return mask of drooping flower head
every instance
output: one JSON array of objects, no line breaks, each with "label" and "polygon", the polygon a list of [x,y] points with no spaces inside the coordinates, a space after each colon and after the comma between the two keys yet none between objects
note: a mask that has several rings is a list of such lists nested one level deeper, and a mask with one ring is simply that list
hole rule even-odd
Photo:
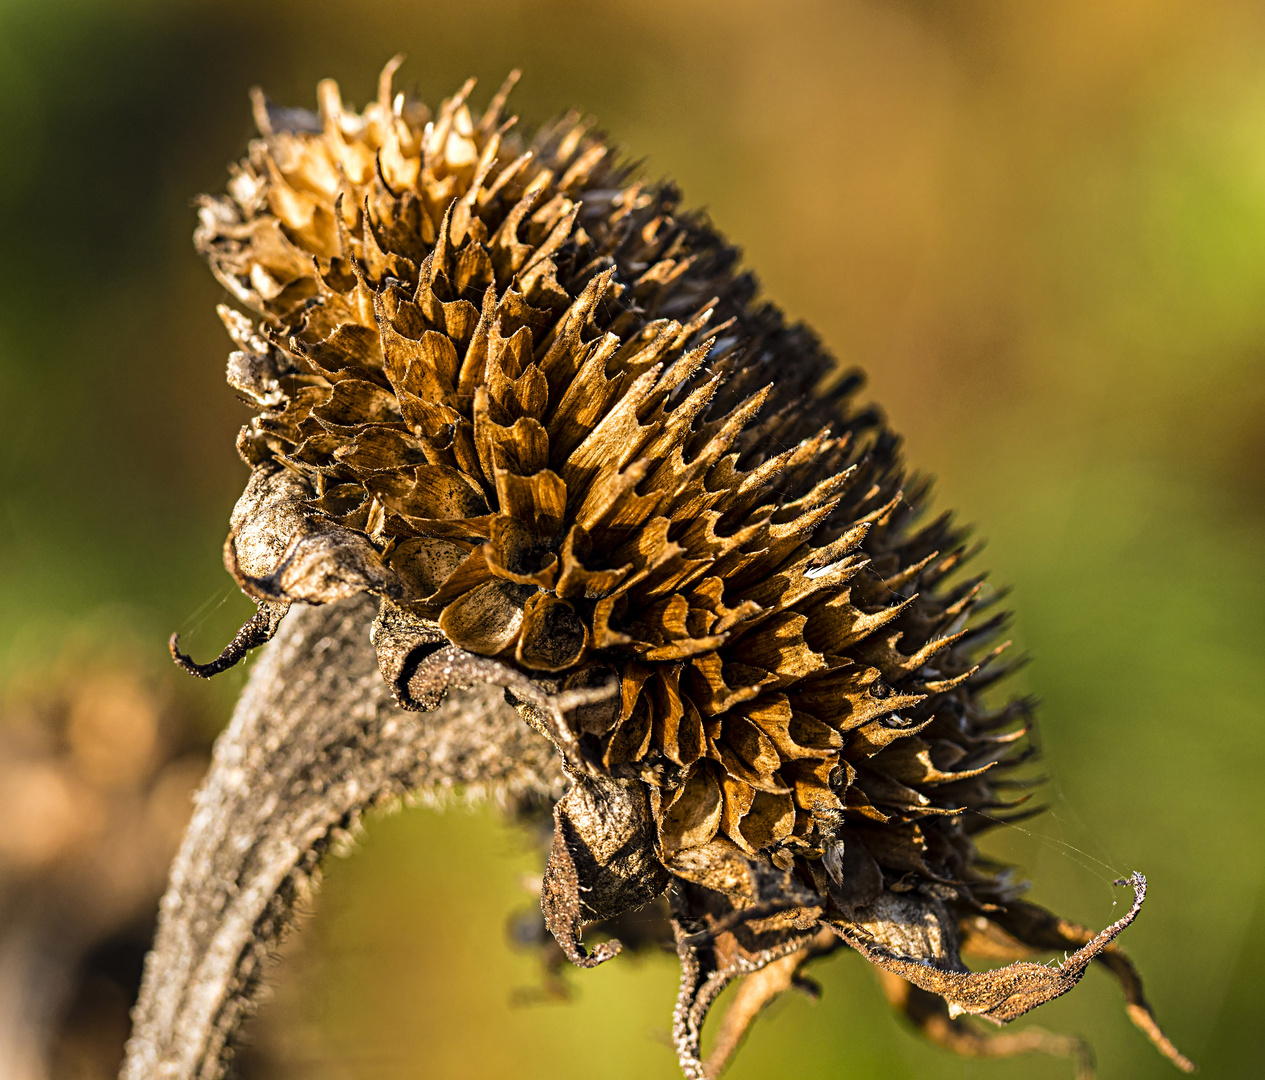
[{"label": "drooping flower head", "polygon": [[559,803],[543,906],[549,926],[572,960],[589,966],[615,951],[580,946],[581,927],[671,891],[681,951],[697,977],[678,1011],[678,1047],[689,1073],[713,974],[791,954],[824,928],[880,965],[964,1010],[1003,1022],[1068,989],[1137,911],[1099,937],[1060,938],[1080,951],[1057,971],[1026,963],[972,976],[958,959],[960,928],[970,919],[1031,943],[1058,920],[1020,901],[1008,874],[978,856],[974,836],[1011,812],[1001,779],[1027,756],[1025,701],[989,706],[981,695],[1007,669],[992,641],[1004,625],[980,579],[963,574],[966,535],[947,515],[922,523],[928,485],[905,475],[897,440],[812,333],[761,300],[736,251],[667,184],[648,183],[578,116],[569,115],[524,139],[503,112],[512,79],[480,114],[470,108],[471,82],[434,112],[392,89],[393,61],[363,113],[345,107],[333,82],[321,83],[319,114],[255,103],[260,136],[220,197],[203,199],[196,243],[240,309],[220,309],[235,344],[228,380],[258,410],[237,441],[252,477],[233,517],[225,561],[261,610],[216,664],[190,667],[211,674],[269,636],[292,601],[320,604],[366,591],[382,599],[373,637],[383,672],[405,707],[429,707],[457,664],[507,686],[527,719],[554,739],[574,785]]}]

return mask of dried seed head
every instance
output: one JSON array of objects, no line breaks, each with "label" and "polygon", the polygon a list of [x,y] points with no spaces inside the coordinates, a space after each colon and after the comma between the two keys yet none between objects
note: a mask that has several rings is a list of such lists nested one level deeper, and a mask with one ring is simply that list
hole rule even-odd
[{"label": "dried seed head", "polygon": [[[509,684],[525,717],[552,737],[576,783],[560,803],[543,905],[552,931],[577,963],[600,962],[578,944],[581,925],[647,901],[675,882],[678,923],[735,939],[739,953],[770,956],[824,924],[880,965],[949,998],[959,1009],[1005,1020],[1070,987],[1080,969],[1055,984],[1015,973],[1005,993],[967,973],[957,956],[959,919],[1003,910],[1016,893],[1007,876],[978,861],[973,837],[1010,810],[996,779],[1025,757],[1026,703],[988,708],[979,695],[1007,669],[987,647],[1006,617],[986,614],[980,578],[962,578],[965,533],[946,516],[919,524],[929,485],[905,477],[896,440],[809,330],[760,299],[735,250],[665,184],[648,184],[575,114],[522,139],[502,114],[512,78],[481,114],[470,108],[470,82],[435,112],[392,89],[393,61],[364,112],[346,109],[333,82],[321,83],[319,115],[255,102],[260,134],[223,197],[203,199],[196,241],[218,278],[250,315],[221,309],[235,345],[228,380],[258,411],[237,442],[253,474],[233,517],[225,561],[261,611],[214,666],[217,670],[269,636],[290,602],[323,603],[366,591],[382,598],[374,636],[383,671],[406,708],[432,705],[450,672],[426,659],[440,645],[458,646],[468,665]],[[687,1024],[677,1034],[688,1073],[693,1045]]]}]

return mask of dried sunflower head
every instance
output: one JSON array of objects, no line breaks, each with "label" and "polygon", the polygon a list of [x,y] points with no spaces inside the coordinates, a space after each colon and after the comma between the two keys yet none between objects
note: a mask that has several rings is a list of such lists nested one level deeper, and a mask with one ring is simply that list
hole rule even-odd
[{"label": "dried sunflower head", "polygon": [[[1096,937],[1020,901],[1009,873],[978,857],[975,835],[1015,811],[1002,778],[1028,755],[1025,701],[990,707],[980,695],[1008,669],[990,643],[1004,625],[977,577],[962,576],[966,536],[947,515],[920,524],[929,486],[905,476],[896,440],[875,410],[857,405],[858,375],[841,373],[813,333],[760,299],[735,250],[667,184],[649,184],[578,116],[568,115],[525,139],[502,114],[513,78],[480,114],[469,106],[470,82],[436,111],[392,89],[393,60],[363,113],[345,107],[334,82],[320,84],[318,114],[255,103],[260,136],[220,197],[203,199],[195,243],[243,311],[220,308],[235,345],[228,381],[258,409],[237,443],[253,474],[233,515],[225,563],[260,609],[217,662],[189,669],[210,675],[270,636],[292,601],[319,604],[366,592],[382,598],[373,636],[383,673],[406,708],[431,707],[457,668],[505,684],[524,717],[554,740],[574,784],[558,804],[542,903],[547,924],[570,959],[587,967],[614,955],[615,942],[585,952],[580,930],[668,892],[686,976],[675,1036],[686,1073],[702,1076],[697,1035],[709,1003],[733,975],[844,943],[960,1012],[1004,1022],[1071,988],[1091,959],[1117,955],[1110,941],[1138,910]],[[958,956],[963,937],[1003,937],[1011,948],[1076,948],[1059,969],[1026,963],[972,975]]]}]

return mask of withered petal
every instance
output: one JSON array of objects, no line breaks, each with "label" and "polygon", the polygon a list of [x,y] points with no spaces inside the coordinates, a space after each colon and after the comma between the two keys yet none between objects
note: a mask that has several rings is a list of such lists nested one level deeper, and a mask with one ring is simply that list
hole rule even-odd
[{"label": "withered petal", "polygon": [[534,590],[530,587],[497,580],[478,585],[459,596],[444,608],[439,619],[439,625],[450,641],[464,649],[484,655],[496,655],[510,646],[516,639],[523,621],[523,606]]},{"label": "withered petal", "polygon": [[545,593],[538,593],[528,599],[524,609],[523,622],[516,652],[516,659],[526,667],[538,671],[553,672],[567,670],[579,663],[585,652],[589,633],[572,605]]},{"label": "withered petal", "polygon": [[686,782],[679,788],[664,812],[659,824],[659,842],[665,859],[670,859],[683,849],[707,844],[715,837],[721,823],[722,801],[721,791],[710,765],[704,762],[693,766]]}]

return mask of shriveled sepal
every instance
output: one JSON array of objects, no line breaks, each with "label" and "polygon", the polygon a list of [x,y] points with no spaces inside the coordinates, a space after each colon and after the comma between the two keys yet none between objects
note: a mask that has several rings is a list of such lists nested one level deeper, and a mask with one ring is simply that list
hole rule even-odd
[{"label": "shriveled sepal", "polygon": [[669,862],[675,879],[669,891],[676,946],[681,966],[681,982],[674,1014],[673,1039],[681,1069],[688,1080],[701,1080],[709,1075],[700,1056],[702,1033],[709,1011],[723,990],[737,978],[762,971],[770,965],[805,949],[819,932],[820,899],[787,872],[761,860],[750,860],[733,843],[720,839]]},{"label": "shriveled sepal", "polygon": [[644,790],[638,782],[599,776],[579,778],[554,807],[555,833],[542,887],[542,908],[546,925],[567,956],[578,967],[593,967],[618,954],[621,944],[615,940],[604,942],[589,952],[580,944],[583,924],[612,918],[630,909],[643,906],[661,894],[670,880],[665,869],[653,855],[653,826]]},{"label": "shriveled sepal", "polygon": [[224,554],[225,564],[245,593],[258,600],[327,603],[364,593],[406,600],[408,589],[366,535],[335,524],[309,507],[311,492],[285,468],[262,466],[254,470],[233,514]]},{"label": "shriveled sepal", "polygon": [[[1092,930],[1061,918],[1029,901],[1015,899],[989,918],[972,920],[970,931],[983,931],[978,935],[969,931],[964,941],[964,950],[980,950],[979,936],[988,935],[990,954],[997,958],[1021,957],[1032,953],[1082,948],[1092,942],[1095,936]],[[1113,942],[1097,953],[1094,959],[1117,979],[1124,994],[1127,1015],[1162,1055],[1185,1073],[1197,1072],[1197,1065],[1183,1054],[1161,1028],[1145,995],[1140,975],[1130,958]]]},{"label": "shriveled sepal", "polygon": [[804,973],[804,968],[810,962],[846,948],[836,935],[824,927],[793,951],[742,977],[733,997],[719,1022],[719,1026],[703,1064],[705,1075],[712,1079],[721,1075],[758,1017],[769,1005],[788,990],[797,989],[816,1001],[821,995],[821,987]]},{"label": "shriveled sepal", "polygon": [[421,707],[410,695],[408,687],[419,663],[427,656],[447,644],[447,639],[436,622],[412,614],[387,600],[383,600],[370,631],[370,641],[375,650],[382,675],[398,703],[407,708],[412,701],[414,708]]},{"label": "shriveled sepal", "polygon": [[287,601],[276,602],[264,600],[256,600],[257,610],[239,629],[232,640],[213,661],[201,665],[179,649],[179,633],[173,633],[168,640],[169,651],[175,663],[185,671],[200,678],[210,678],[231,668],[243,659],[250,650],[266,643],[276,634],[282,619],[289,611],[291,604]]},{"label": "shriveled sepal", "polygon": [[854,921],[826,920],[839,936],[875,965],[945,999],[951,1015],[972,1014],[1002,1025],[1073,989],[1089,965],[1138,914],[1146,895],[1146,878],[1136,871],[1130,879],[1115,882],[1134,888],[1134,901],[1127,913],[1054,968],[1022,960],[996,970],[974,973],[965,968],[958,954],[955,928],[942,904],[930,897],[884,893],[882,906],[871,909],[876,918]]}]

